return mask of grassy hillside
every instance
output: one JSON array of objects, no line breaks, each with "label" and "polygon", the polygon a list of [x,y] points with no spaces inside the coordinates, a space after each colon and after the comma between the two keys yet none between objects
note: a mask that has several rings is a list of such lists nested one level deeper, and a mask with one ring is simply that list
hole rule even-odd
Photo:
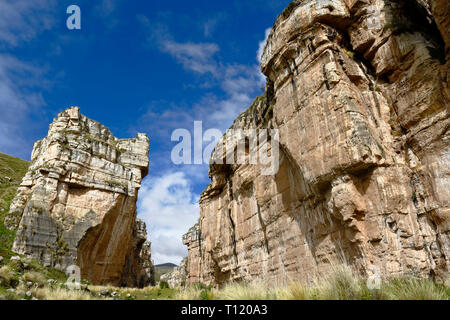
[{"label": "grassy hillside", "polygon": [[162,264],[159,264],[155,266],[156,275],[155,276],[155,280],[158,281],[161,277],[164,274],[172,272],[174,268],[179,267],[175,264],[171,263],[166,263]]},{"label": "grassy hillside", "polygon": [[17,188],[21,182],[27,171],[29,164],[27,161],[4,154],[0,152],[0,214],[3,214],[9,210],[10,204],[16,193]]},{"label": "grassy hillside", "polygon": [[9,210],[11,202],[16,194],[18,187],[27,171],[29,164],[27,161],[4,154],[0,152],[0,256],[9,256],[10,254],[9,250],[11,247],[15,236],[15,232],[6,229],[3,224],[3,220],[5,215]]},{"label": "grassy hillside", "polygon": [[159,281],[161,276],[168,273],[172,272],[177,265],[170,263],[167,263],[163,264],[155,265],[155,280],[158,281]]}]

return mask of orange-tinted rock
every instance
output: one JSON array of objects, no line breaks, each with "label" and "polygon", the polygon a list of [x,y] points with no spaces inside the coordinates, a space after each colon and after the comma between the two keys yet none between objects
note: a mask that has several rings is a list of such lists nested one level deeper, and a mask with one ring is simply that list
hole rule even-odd
[{"label": "orange-tinted rock", "polygon": [[450,177],[448,60],[448,8],[448,1],[296,0],[278,18],[269,36],[262,60],[262,69],[268,80],[266,98],[256,100],[256,112],[245,112],[232,127],[241,129],[270,127],[279,130],[280,154],[280,169],[274,176],[265,176],[258,165],[210,165],[211,183],[202,195],[200,202],[199,240],[188,243],[188,282],[220,284],[226,281],[260,278],[270,283],[279,283],[294,279],[307,281],[328,270],[332,264],[345,262],[363,275],[373,266],[379,267],[384,277],[402,275],[447,277],[449,271]]},{"label": "orange-tinted rock", "polygon": [[[50,126],[48,136],[34,145],[30,167],[11,206],[10,219],[5,222],[11,228],[16,228],[20,219],[13,250],[19,253],[29,255],[41,261],[46,265],[66,270],[67,266],[78,265],[81,270],[81,276],[94,284],[110,284],[115,285],[126,284],[134,286],[142,285],[143,262],[140,256],[145,240],[145,225],[136,220],[136,201],[141,182],[148,172],[149,138],[142,133],[133,139],[116,139],[106,127],[80,114],[79,108],[72,107],[60,113]],[[152,264],[148,253],[143,256]]]}]

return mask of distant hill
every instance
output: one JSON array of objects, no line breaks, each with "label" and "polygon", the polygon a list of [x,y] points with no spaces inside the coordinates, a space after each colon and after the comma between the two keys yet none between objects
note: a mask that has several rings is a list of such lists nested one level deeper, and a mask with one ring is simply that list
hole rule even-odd
[{"label": "distant hill", "polygon": [[156,274],[155,276],[155,280],[158,281],[162,275],[172,272],[177,265],[172,263],[165,263],[163,264],[155,265]]},{"label": "distant hill", "polygon": [[0,154],[0,251],[10,249],[15,236],[15,232],[6,229],[3,224],[4,215],[9,212],[10,205],[17,192],[17,189],[26,173],[30,163],[24,160],[1,153]]},{"label": "distant hill", "polygon": [[177,267],[177,265],[172,263],[163,263],[165,264],[161,264],[154,266],[156,267],[165,268],[163,267],[173,268]]}]

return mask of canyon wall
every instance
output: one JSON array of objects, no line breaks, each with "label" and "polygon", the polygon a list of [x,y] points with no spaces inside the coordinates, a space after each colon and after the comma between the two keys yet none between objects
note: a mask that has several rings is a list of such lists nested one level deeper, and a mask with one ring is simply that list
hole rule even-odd
[{"label": "canyon wall", "polygon": [[49,127],[48,136],[34,144],[30,166],[11,205],[10,213],[5,220],[5,225],[11,229],[18,228],[13,248],[15,252],[31,256],[49,266],[64,270],[69,266],[76,265],[80,267],[81,277],[95,284],[142,286],[149,285],[152,277],[152,267],[150,253],[150,245],[146,240],[145,223],[136,219],[136,203],[141,181],[148,173],[149,138],[144,134],[139,134],[135,139],[116,139],[106,127],[82,115],[78,107],[72,107],[60,113]]},{"label": "canyon wall", "polygon": [[[450,249],[450,200],[449,87],[449,2],[445,0],[390,1],[384,0],[299,0],[292,2],[277,19],[268,38],[262,59],[262,70],[267,78],[266,93],[236,120],[231,129],[279,129],[280,167],[277,173],[269,176],[262,174],[263,165],[211,163],[210,170],[211,183],[201,195],[199,224],[182,238],[189,250],[187,282],[219,285],[231,280],[249,280],[261,278],[268,283],[282,283],[294,279],[308,282],[328,271],[336,264],[345,263],[361,274],[366,275],[378,267],[384,277],[405,275],[442,278],[448,277]],[[217,147],[211,159],[223,159],[222,149]],[[250,153],[262,145],[246,151]]]}]

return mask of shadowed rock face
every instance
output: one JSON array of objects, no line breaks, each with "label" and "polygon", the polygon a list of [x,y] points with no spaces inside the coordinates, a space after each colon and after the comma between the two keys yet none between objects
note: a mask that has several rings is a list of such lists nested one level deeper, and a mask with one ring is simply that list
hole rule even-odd
[{"label": "shadowed rock face", "polygon": [[278,18],[271,31],[262,59],[262,70],[268,79],[265,95],[257,99],[252,107],[237,119],[232,128],[279,128],[280,156],[280,169],[276,175],[265,176],[258,165],[210,165],[211,183],[203,193],[200,202],[201,212],[199,226],[191,230],[183,239],[189,250],[187,281],[219,285],[225,281],[260,278],[270,283],[278,283],[293,279],[308,281],[325,272],[335,263],[345,262],[362,274],[368,274],[374,265],[380,269],[383,276],[407,275],[445,277],[449,273],[450,191],[449,105],[448,73],[449,69],[449,1],[327,0],[301,0],[293,1]]},{"label": "shadowed rock face", "polygon": [[[9,220],[5,223],[12,229],[20,222],[13,250],[19,253],[30,255],[47,265],[64,269],[71,265],[78,265],[81,269],[82,278],[97,284],[109,283],[115,285],[126,284],[134,286],[139,285],[142,277],[143,262],[139,260],[145,239],[145,224],[136,220],[136,208],[137,194],[142,180],[148,172],[149,138],[142,133],[133,139],[116,139],[106,127],[80,114],[79,108],[71,107],[58,115],[49,128],[48,136],[34,145],[30,167],[11,206]],[[128,271],[136,274],[124,274],[125,264]],[[151,263],[148,251],[147,257]]]}]

